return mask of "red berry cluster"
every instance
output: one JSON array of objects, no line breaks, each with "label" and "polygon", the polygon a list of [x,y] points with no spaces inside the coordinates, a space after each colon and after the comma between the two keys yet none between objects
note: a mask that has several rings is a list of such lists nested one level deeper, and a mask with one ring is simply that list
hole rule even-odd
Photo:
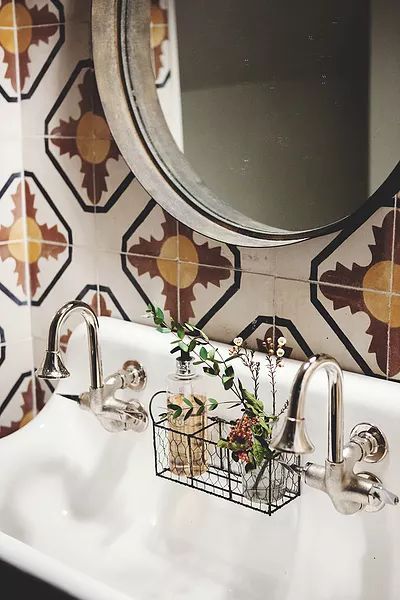
[{"label": "red berry cluster", "polygon": [[246,450],[239,451],[237,455],[240,460],[246,463],[250,461],[247,451],[253,446],[253,437],[252,428],[257,422],[257,418],[251,418],[245,414],[242,418],[237,420],[235,425],[232,427],[227,439],[229,441],[241,446]]}]

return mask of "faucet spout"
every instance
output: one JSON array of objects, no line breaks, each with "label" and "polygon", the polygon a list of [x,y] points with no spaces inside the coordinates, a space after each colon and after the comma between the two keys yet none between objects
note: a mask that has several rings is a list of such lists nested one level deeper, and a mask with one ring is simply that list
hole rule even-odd
[{"label": "faucet spout", "polygon": [[343,373],[336,360],[326,355],[314,355],[301,366],[294,380],[286,416],[281,429],[270,443],[270,447],[282,452],[305,454],[315,450],[305,430],[305,406],[307,390],[310,380],[318,370],[325,370],[328,378],[328,450],[325,465],[318,465],[310,462],[298,469],[298,473],[307,485],[327,494],[338,512],[348,515],[356,513],[360,510],[375,511],[380,510],[386,504],[398,505],[399,497],[384,488],[382,482],[374,475],[368,472],[356,473],[353,468],[359,461],[378,462],[383,459],[388,451],[386,439],[380,429],[368,423],[361,423],[352,429],[349,443],[344,448],[343,395]]},{"label": "faucet spout", "polygon": [[309,438],[305,428],[305,401],[308,384],[315,373],[321,369],[326,371],[328,378],[329,405],[328,416],[328,445],[327,460],[332,463],[343,463],[344,435],[343,412],[343,376],[341,368],[335,359],[323,354],[312,357],[301,366],[294,381],[286,417],[282,429],[271,441],[270,446],[278,450],[299,454],[310,453],[315,449]]},{"label": "faucet spout", "polygon": [[43,363],[37,372],[38,378],[51,379],[61,379],[69,376],[69,373],[63,363],[60,352],[60,337],[63,324],[68,320],[71,315],[79,313],[85,321],[87,329],[89,355],[90,373],[90,387],[94,390],[103,388],[103,381],[102,364],[100,354],[100,347],[98,341],[98,323],[97,316],[89,305],[80,301],[75,300],[67,303],[59,309],[53,318],[49,330],[47,348],[46,354]]},{"label": "faucet spout", "polygon": [[67,303],[58,310],[51,322],[49,329],[47,349],[43,362],[37,372],[38,378],[58,380],[70,375],[64,364],[60,351],[60,338],[62,326],[70,316],[76,313],[80,314],[86,324],[89,354],[90,376],[90,389],[76,397],[81,407],[94,413],[102,425],[107,431],[114,432],[129,430],[140,432],[145,430],[148,424],[148,414],[138,400],[121,400],[116,397],[116,393],[120,390],[129,388],[139,390],[145,387],[147,377],[142,365],[136,361],[127,361],[122,369],[104,381],[99,342],[99,323],[96,315],[90,306],[83,302],[74,300]]}]

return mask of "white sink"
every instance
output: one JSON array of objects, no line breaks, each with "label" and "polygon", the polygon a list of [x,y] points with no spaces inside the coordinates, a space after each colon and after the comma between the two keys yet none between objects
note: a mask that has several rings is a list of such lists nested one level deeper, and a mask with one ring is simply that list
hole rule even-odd
[{"label": "white sink", "polygon": [[[379,513],[344,516],[337,514],[326,495],[303,486],[302,496],[270,517],[186,487],[155,477],[151,426],[144,435],[128,432],[113,434],[105,432],[95,418],[72,402],[54,394],[40,415],[24,429],[0,441],[0,538],[0,557],[82,599],[113,600],[132,598],[139,600],[245,600],[375,600],[378,595],[386,600],[398,600],[400,593],[400,508],[387,507]],[[388,437],[391,452],[383,463],[362,467],[379,475],[390,490],[400,493],[400,414],[399,389],[396,384],[352,374],[345,374],[345,422],[346,438],[354,423],[368,421],[381,427]],[[149,379],[147,389],[136,396],[146,405],[154,392],[165,387],[165,376],[174,369],[174,361],[169,354],[169,339],[148,327],[102,317],[100,321],[102,350],[105,376],[119,369],[127,359],[139,359],[145,364]],[[321,372],[312,384],[307,409],[310,436],[317,448],[312,460],[323,461],[326,453],[326,383]],[[70,340],[66,362],[73,375],[58,386],[59,393],[80,393],[88,387],[87,347],[84,328],[79,326]],[[281,400],[285,400],[299,363],[288,360],[280,373]],[[208,388],[214,396],[220,391],[216,382],[207,378]]]}]

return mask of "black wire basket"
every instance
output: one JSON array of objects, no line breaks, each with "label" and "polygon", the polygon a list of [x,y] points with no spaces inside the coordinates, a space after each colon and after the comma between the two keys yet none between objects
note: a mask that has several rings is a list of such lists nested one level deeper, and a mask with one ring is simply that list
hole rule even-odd
[{"label": "black wire basket", "polygon": [[300,477],[292,467],[301,463],[299,457],[290,454],[278,453],[273,459],[265,461],[259,468],[246,473],[242,462],[234,462],[230,450],[218,447],[219,439],[227,437],[232,424],[224,420],[213,417],[204,417],[205,426],[189,434],[172,425],[166,417],[156,419],[152,414],[155,469],[156,475],[172,481],[216,496],[266,514],[271,515],[300,496]]}]

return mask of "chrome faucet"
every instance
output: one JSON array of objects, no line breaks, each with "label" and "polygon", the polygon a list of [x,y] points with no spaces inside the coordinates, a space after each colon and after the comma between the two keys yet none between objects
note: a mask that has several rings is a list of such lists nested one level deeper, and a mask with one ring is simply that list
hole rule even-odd
[{"label": "chrome faucet", "polygon": [[322,369],[326,371],[328,378],[328,444],[327,457],[324,466],[308,462],[304,467],[292,467],[302,478],[306,484],[328,494],[336,509],[343,514],[353,514],[363,509],[373,512],[381,509],[387,504],[397,505],[399,500],[398,496],[386,490],[377,476],[367,472],[354,473],[355,464],[362,461],[373,463],[383,460],[389,450],[385,436],[378,428],[367,423],[358,424],[351,432],[349,442],[344,448],[343,399],[343,375],[342,370],[336,360],[326,355],[321,354],[312,357],[301,366],[295,378],[287,412],[280,430],[270,443],[271,447],[282,452],[297,454],[308,454],[315,450],[305,428],[305,404],[308,385],[315,372]]},{"label": "chrome faucet", "polygon": [[75,300],[67,303],[58,310],[50,324],[47,348],[41,367],[37,371],[37,376],[42,379],[57,380],[68,378],[70,374],[63,361],[60,350],[60,339],[62,327],[72,314],[79,313],[86,323],[88,341],[90,376],[90,389],[76,398],[82,408],[92,411],[106,430],[112,432],[116,432],[124,430],[144,431],[148,424],[148,415],[142,405],[136,400],[122,400],[115,397],[117,390],[129,388],[137,391],[143,389],[146,383],[146,375],[142,366],[136,360],[125,364],[123,369],[104,380],[98,335],[99,327],[97,316],[89,305],[83,302]]}]

